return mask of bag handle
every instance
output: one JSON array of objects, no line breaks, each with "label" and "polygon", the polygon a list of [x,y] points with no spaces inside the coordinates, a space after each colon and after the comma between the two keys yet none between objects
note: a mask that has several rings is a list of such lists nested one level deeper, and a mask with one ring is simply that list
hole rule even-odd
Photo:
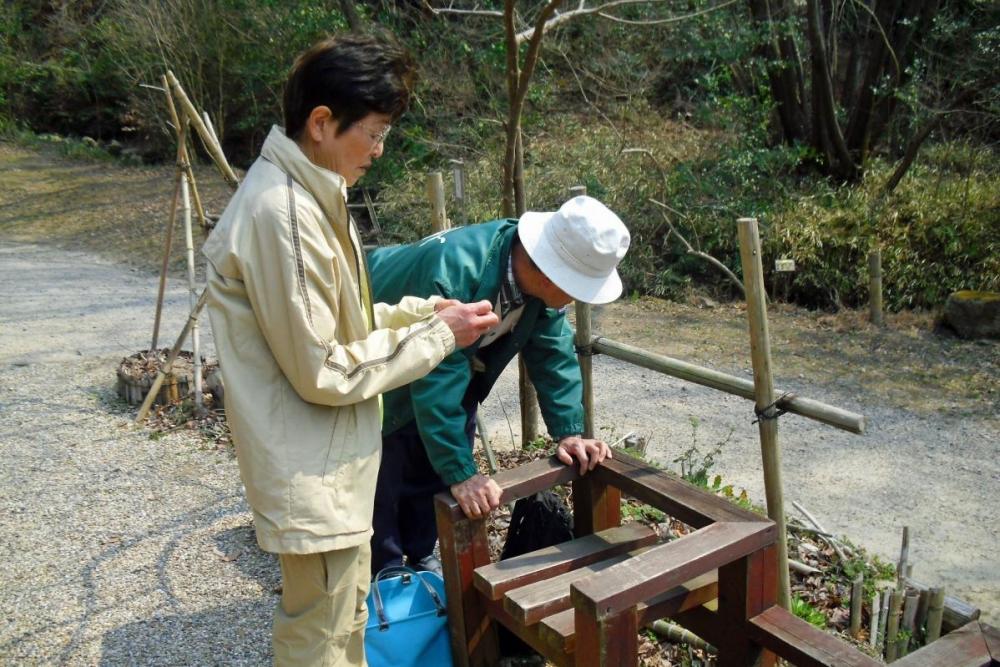
[{"label": "bag handle", "polygon": [[385,613],[381,593],[378,582],[396,575],[404,576],[408,575],[421,583],[431,597],[436,609],[436,615],[440,617],[447,614],[447,610],[433,586],[421,577],[417,571],[405,566],[390,566],[381,570],[376,576],[373,582],[373,595],[376,614],[378,618],[380,631],[385,631],[389,629],[390,625]]}]

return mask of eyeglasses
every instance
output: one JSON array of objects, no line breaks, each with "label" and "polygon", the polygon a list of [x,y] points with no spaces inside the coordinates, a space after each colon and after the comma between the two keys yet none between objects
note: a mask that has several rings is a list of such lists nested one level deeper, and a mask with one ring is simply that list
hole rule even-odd
[{"label": "eyeglasses", "polygon": [[375,130],[363,123],[358,122],[358,124],[368,136],[371,141],[373,147],[384,142],[392,129],[392,125],[387,125],[380,130]]}]

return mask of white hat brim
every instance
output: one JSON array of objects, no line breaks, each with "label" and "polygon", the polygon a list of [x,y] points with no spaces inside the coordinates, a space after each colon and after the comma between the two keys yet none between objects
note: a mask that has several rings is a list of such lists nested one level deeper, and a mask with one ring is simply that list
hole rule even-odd
[{"label": "white hat brim", "polygon": [[595,277],[587,275],[566,264],[556,253],[544,238],[545,223],[555,212],[535,212],[527,211],[520,217],[517,232],[525,251],[540,270],[560,289],[577,301],[597,305],[609,303],[617,299],[622,294],[623,286],[616,268],[609,275],[604,277]]}]

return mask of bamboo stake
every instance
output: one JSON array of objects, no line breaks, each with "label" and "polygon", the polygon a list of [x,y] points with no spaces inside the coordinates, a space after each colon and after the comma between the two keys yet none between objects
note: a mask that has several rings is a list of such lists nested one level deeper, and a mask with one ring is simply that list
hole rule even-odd
[{"label": "bamboo stake", "polygon": [[235,189],[239,184],[239,180],[229,165],[221,148],[217,143],[214,137],[205,125],[202,119],[172,72],[168,70],[167,79],[174,96],[180,103],[181,107],[196,130],[219,171],[230,186]]},{"label": "bamboo stake", "polygon": [[940,587],[931,587],[929,591],[928,614],[926,628],[926,644],[929,644],[936,640],[940,637],[942,624],[945,598],[945,590]]},{"label": "bamboo stake", "polygon": [[900,557],[897,566],[897,589],[902,590],[904,582],[906,578],[906,571],[909,546],[909,526],[904,526],[902,530],[902,535]]},{"label": "bamboo stake", "polygon": [[[575,306],[575,313],[576,325],[575,342],[577,349],[577,357],[581,372],[584,415],[584,429],[583,438],[594,438],[594,407],[592,357],[593,353],[592,340],[592,325],[591,304],[576,301]],[[569,189],[570,198],[586,195],[586,186],[574,186]]]},{"label": "bamboo stake", "polygon": [[915,623],[915,631],[914,635],[917,640],[914,646],[919,646],[924,644],[926,639],[926,628],[930,594],[929,590],[925,589],[918,590],[919,598],[917,608]]},{"label": "bamboo stake", "polygon": [[880,594],[877,590],[873,595],[871,603],[870,628],[869,644],[874,648],[878,646],[880,620],[881,618],[881,605]]},{"label": "bamboo stake", "polygon": [[884,322],[883,309],[882,272],[881,257],[880,249],[876,248],[869,253],[868,257],[869,279],[869,294],[870,320],[873,325],[878,326],[883,326]]},{"label": "bamboo stake", "polygon": [[903,615],[901,625],[906,632],[902,640],[897,640],[897,656],[901,658],[908,654],[910,642],[915,633],[915,621],[917,610],[919,603],[919,593],[911,589],[906,592],[903,610]]},{"label": "bamboo stake", "polygon": [[203,229],[207,228],[207,221],[197,188],[192,167],[189,153],[187,149],[187,134],[182,138],[180,131],[181,125],[166,76],[164,74],[161,78],[171,120],[178,142],[183,144],[183,157],[182,161],[189,180],[190,185],[196,210],[199,217],[199,221]]},{"label": "bamboo stake", "polygon": [[181,188],[182,172],[180,165],[184,158],[184,138],[186,134],[186,123],[178,126],[177,168],[175,169],[174,186],[170,207],[166,237],[164,245],[164,254],[162,263],[157,295],[152,340],[150,347],[150,351],[155,353],[158,345],[158,340],[166,281],[173,241],[173,236],[179,197]]},{"label": "bamboo stake", "polygon": [[850,635],[856,639],[859,637],[862,623],[863,583],[863,574],[858,574],[852,583],[851,596],[850,619]]},{"label": "bamboo stake", "polygon": [[437,171],[428,173],[426,187],[431,206],[431,226],[434,231],[438,231],[450,228],[450,223],[446,215],[444,182],[442,172]]},{"label": "bamboo stake", "polygon": [[780,449],[778,442],[778,421],[773,404],[775,399],[771,370],[771,358],[760,244],[756,218],[742,218],[737,221],[744,282],[747,299],[747,308],[756,401],[768,516],[775,522],[777,530],[778,603],[786,609],[790,609],[790,585],[788,565],[786,519],[784,507]]},{"label": "bamboo stake", "polygon": [[886,663],[894,662],[898,656],[898,636],[900,625],[900,620],[904,597],[903,591],[895,589],[891,592],[890,603],[890,607],[885,641],[886,647],[885,653]]},{"label": "bamboo stake", "polygon": [[136,418],[136,423],[140,423],[146,418],[155,397],[170,371],[191,328],[197,320],[201,310],[207,301],[208,293],[207,288],[199,298],[179,336],[164,363],[161,367],[140,408]]},{"label": "bamboo stake", "polygon": [[889,590],[883,590],[881,597],[881,607],[879,625],[879,634],[882,639],[883,647],[883,654],[886,646],[887,628],[888,619],[890,607],[891,589]]},{"label": "bamboo stake", "polygon": [[[597,335],[593,342],[594,351],[667,375],[752,400],[755,396],[753,382],[666,356],[652,353],[637,347]],[[781,397],[777,402],[778,408],[857,434],[865,433],[865,417],[818,401],[801,397],[776,390]]]},{"label": "bamboo stake", "polygon": [[[197,303],[198,296],[196,284],[194,250],[192,226],[191,204],[187,176],[182,179],[182,205],[184,224],[187,263],[189,298],[189,308],[193,309]],[[192,325],[191,332],[193,363],[194,408],[196,416],[200,417],[204,415],[203,391],[201,374],[202,368],[200,354],[200,339],[197,319]]]}]

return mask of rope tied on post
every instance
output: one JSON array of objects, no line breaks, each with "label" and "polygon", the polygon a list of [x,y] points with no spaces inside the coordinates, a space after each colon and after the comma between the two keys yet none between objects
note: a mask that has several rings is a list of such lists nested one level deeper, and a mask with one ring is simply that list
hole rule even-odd
[{"label": "rope tied on post", "polygon": [[789,411],[783,408],[779,408],[778,404],[784,401],[795,397],[794,392],[785,392],[771,403],[763,408],[754,407],[754,413],[757,418],[752,421],[752,424],[756,424],[761,421],[775,420]]}]

